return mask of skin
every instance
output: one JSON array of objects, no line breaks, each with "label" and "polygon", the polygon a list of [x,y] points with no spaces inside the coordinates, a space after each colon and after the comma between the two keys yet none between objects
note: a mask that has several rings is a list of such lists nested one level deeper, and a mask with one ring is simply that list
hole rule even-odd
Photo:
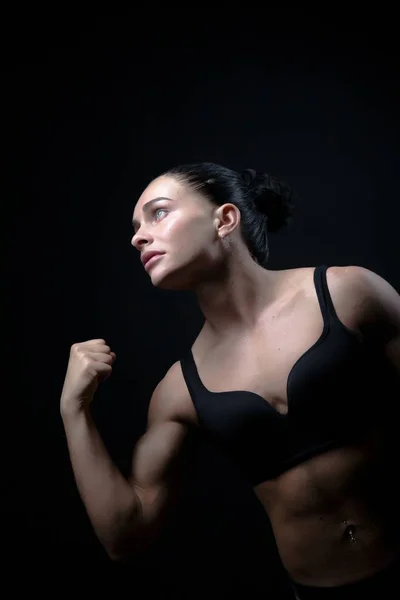
[{"label": "skin", "polygon": [[[139,251],[154,250],[165,252],[147,271],[153,285],[166,289],[193,290],[206,320],[192,347],[193,356],[202,382],[210,391],[247,390],[256,392],[278,412],[287,413],[286,382],[291,368],[299,357],[316,342],[322,331],[322,318],[313,283],[313,267],[275,271],[259,267],[252,258],[240,234],[240,211],[232,204],[217,206],[189,187],[168,175],[156,179],[146,188],[136,204],[133,216],[137,225],[131,244]],[[399,559],[400,528],[396,507],[398,503],[397,483],[391,475],[398,459],[378,451],[386,435],[383,429],[366,434],[363,442],[321,454],[269,481],[256,485],[254,491],[268,514],[282,561],[292,579],[305,585],[324,586],[342,585],[370,575]],[[182,458],[188,433],[200,424],[177,361],[156,389],[150,403],[147,433],[137,445],[132,461],[131,482],[141,503],[145,524],[155,532],[179,480],[178,457]],[[370,336],[400,374],[400,300],[398,294],[386,281],[367,269],[352,266],[329,268],[327,282],[338,318],[359,337]],[[144,208],[147,201],[162,197],[148,213]]]},{"label": "skin", "polygon": [[[265,270],[254,262],[240,234],[240,212],[234,204],[225,204],[218,208],[201,195],[181,184],[171,177],[159,177],[144,190],[136,205],[133,217],[142,224],[132,239],[132,245],[141,252],[148,250],[162,251],[166,253],[149,272],[152,284],[163,289],[181,289],[194,291],[201,310],[212,330],[219,336],[228,328],[238,330],[255,325],[266,304],[271,303],[279,294],[279,284],[282,279],[282,273]],[[142,208],[148,201],[158,197],[164,197],[172,200],[161,200],[151,207],[151,214],[142,214]],[[165,211],[156,214],[156,209]],[[257,293],[262,290],[263,296]]]}]

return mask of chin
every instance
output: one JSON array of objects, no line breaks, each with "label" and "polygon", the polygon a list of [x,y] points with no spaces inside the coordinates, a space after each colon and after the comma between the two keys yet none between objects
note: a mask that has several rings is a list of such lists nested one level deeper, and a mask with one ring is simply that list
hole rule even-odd
[{"label": "chin", "polygon": [[[196,289],[202,279],[194,268],[193,264],[181,265],[178,269],[172,270],[157,268],[157,264],[149,274],[153,286],[161,289],[173,291],[192,291]],[[205,269],[206,276],[209,277],[209,269]]]},{"label": "chin", "polygon": [[153,269],[150,271],[149,275],[152,285],[157,288],[161,289],[174,291],[175,290],[183,290],[187,289],[184,284],[185,278],[181,270],[169,270],[156,267],[159,265],[154,265]]}]

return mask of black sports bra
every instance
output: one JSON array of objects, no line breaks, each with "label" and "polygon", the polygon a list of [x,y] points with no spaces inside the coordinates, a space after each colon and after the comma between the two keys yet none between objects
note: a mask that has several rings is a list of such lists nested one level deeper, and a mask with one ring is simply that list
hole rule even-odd
[{"label": "black sports bra", "polygon": [[287,384],[288,412],[284,415],[277,411],[256,393],[247,391],[212,392],[206,389],[200,380],[191,350],[180,360],[182,371],[203,431],[227,453],[253,486],[277,476],[308,459],[327,450],[357,441],[377,422],[377,400],[382,392],[382,379],[385,375],[385,364],[380,355],[366,343],[362,341],[338,319],[328,290],[326,278],[327,266],[323,265],[314,270],[314,282],[324,322],[322,336],[296,362],[289,374]]}]

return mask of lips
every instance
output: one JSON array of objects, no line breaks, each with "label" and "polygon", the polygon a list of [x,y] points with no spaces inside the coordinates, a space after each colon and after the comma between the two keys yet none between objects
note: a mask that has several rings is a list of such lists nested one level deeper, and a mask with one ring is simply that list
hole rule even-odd
[{"label": "lips", "polygon": [[141,258],[143,265],[145,265],[147,261],[151,259],[153,256],[157,255],[162,254],[161,252],[157,251],[148,251],[144,252]]},{"label": "lips", "polygon": [[162,254],[154,254],[151,258],[146,261],[144,266],[147,271],[147,268],[151,266],[156,260],[162,256]]}]

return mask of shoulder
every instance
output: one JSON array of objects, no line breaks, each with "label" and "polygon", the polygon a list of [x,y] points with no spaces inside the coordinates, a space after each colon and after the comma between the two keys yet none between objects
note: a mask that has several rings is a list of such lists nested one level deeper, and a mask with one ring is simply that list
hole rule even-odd
[{"label": "shoulder", "polygon": [[195,414],[194,408],[186,385],[183,376],[179,359],[171,365],[166,373],[154,390],[150,400],[148,412],[148,418],[150,422],[168,420],[180,422],[187,425],[192,424]]},{"label": "shoulder", "polygon": [[332,266],[327,269],[327,281],[329,289],[339,306],[346,304],[352,312],[359,329],[365,333],[383,338],[395,335],[400,329],[400,297],[396,289],[384,278],[372,270],[361,266],[353,265],[349,266]]},{"label": "shoulder", "polygon": [[[377,273],[365,267],[357,265],[349,265],[345,266],[328,266],[326,274],[327,286],[336,312],[340,320],[350,329],[364,338],[368,337],[382,343],[386,342],[400,334],[400,296],[396,289],[384,278]],[[313,281],[313,277],[316,267],[302,267],[292,271],[294,283],[310,298],[315,299],[315,287]]]}]

